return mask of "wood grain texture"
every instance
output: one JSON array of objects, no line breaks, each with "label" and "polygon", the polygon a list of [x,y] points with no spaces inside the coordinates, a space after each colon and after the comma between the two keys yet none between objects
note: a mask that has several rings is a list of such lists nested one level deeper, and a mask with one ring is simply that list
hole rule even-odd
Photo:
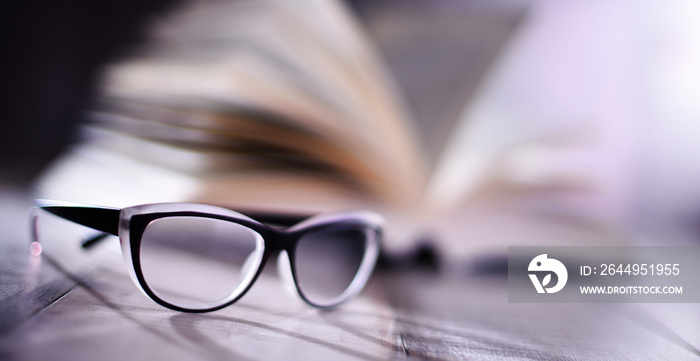
[{"label": "wood grain texture", "polygon": [[[122,360],[126,359],[211,360],[267,360],[271,359],[302,360],[383,360],[387,359],[456,360],[468,359],[489,360],[700,360],[700,353],[692,342],[698,338],[697,325],[669,323],[663,319],[682,320],[684,313],[697,312],[698,305],[685,305],[679,308],[683,313],[674,312],[674,305],[655,305],[655,310],[630,304],[507,304],[506,278],[502,275],[444,275],[422,269],[383,269],[376,273],[366,292],[357,299],[334,310],[317,310],[306,305],[295,295],[286,293],[272,266],[267,270],[244,298],[224,310],[206,314],[185,314],[162,308],[142,294],[131,281],[119,253],[106,250],[95,264],[79,265],[30,256],[26,249],[27,241],[22,230],[27,202],[19,196],[2,202],[3,228],[15,238],[3,237],[0,241],[2,260],[0,264],[0,360]],[[666,319],[654,316],[666,313]]]}]

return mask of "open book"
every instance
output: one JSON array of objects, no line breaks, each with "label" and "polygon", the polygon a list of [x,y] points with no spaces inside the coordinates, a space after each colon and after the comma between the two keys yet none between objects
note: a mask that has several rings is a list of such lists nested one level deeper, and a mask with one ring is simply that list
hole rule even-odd
[{"label": "open book", "polygon": [[[463,154],[463,147],[445,146],[440,154],[426,154],[411,117],[391,79],[357,21],[343,5],[334,1],[303,0],[299,1],[192,1],[153,24],[147,44],[106,69],[99,96],[89,113],[90,121],[83,128],[84,140],[52,166],[38,182],[42,197],[101,205],[122,206],[145,203],[183,201],[221,205],[242,211],[303,214],[350,208],[365,208],[381,212],[389,221],[385,244],[390,251],[407,250],[420,241],[436,242],[447,256],[462,257],[475,248],[494,249],[512,241],[512,236],[494,244],[495,235],[463,230],[465,224],[484,226],[492,233],[503,224],[483,217],[485,204],[493,205],[489,214],[504,214],[501,206],[514,197],[522,204],[528,193],[498,181],[488,181],[489,168],[479,153]],[[471,143],[504,148],[507,142],[497,143],[470,132]],[[458,128],[451,143],[467,141]],[[475,108],[467,106],[461,118],[474,117]],[[510,219],[507,227],[518,229],[518,220]]]}]

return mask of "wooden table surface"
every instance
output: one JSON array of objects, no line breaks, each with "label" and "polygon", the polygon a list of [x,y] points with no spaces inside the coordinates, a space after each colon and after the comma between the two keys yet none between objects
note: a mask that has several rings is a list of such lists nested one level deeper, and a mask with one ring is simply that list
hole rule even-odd
[{"label": "wooden table surface", "polygon": [[237,303],[223,310],[206,314],[185,314],[162,308],[143,295],[131,281],[119,253],[107,249],[90,262],[54,265],[49,259],[31,256],[27,250],[27,222],[28,196],[5,188],[0,194],[0,214],[3,230],[0,242],[0,360],[123,360],[127,359],[172,360],[267,360],[271,359],[330,360],[356,359],[527,360],[700,360],[700,309],[697,304],[508,304],[507,299],[507,280],[504,274],[448,275],[425,269],[379,269],[367,290],[358,298],[336,309],[324,311],[311,308],[286,291],[271,266],[250,291]]}]

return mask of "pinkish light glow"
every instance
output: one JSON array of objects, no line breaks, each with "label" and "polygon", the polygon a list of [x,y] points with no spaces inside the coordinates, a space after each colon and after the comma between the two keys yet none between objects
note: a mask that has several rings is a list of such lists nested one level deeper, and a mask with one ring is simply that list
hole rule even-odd
[{"label": "pinkish light glow", "polygon": [[38,242],[32,242],[30,245],[30,253],[35,256],[37,256],[41,255],[43,249],[40,243]]}]

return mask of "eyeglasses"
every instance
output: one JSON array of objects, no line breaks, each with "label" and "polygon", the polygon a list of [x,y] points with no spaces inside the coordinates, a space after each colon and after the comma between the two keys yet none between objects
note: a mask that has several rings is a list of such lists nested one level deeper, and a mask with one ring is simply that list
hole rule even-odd
[{"label": "eyeglasses", "polygon": [[[317,215],[284,229],[268,226],[232,210],[209,205],[185,203],[165,203],[141,205],[119,209],[37,199],[36,208],[89,228],[119,237],[122,253],[132,279],[145,294],[159,304],[174,310],[186,312],[205,312],[217,310],[232,304],[245,294],[258,277],[269,258],[277,252],[280,272],[306,303],[319,308],[334,307],[357,295],[368,281],[379,255],[382,219],[379,215],[366,211],[349,211]],[[33,215],[34,239],[31,247],[34,254],[41,254],[41,244],[36,229],[37,211]],[[82,243],[86,247],[103,237],[99,236]]]}]

